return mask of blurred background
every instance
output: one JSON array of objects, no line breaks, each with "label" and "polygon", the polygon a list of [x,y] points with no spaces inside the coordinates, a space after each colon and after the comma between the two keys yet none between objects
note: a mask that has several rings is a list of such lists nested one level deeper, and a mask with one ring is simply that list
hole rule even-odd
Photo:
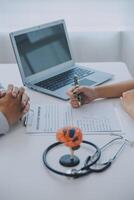
[{"label": "blurred background", "polygon": [[60,19],[65,19],[70,38],[75,60],[77,62],[125,62],[132,76],[134,76],[134,58],[133,54],[134,50],[134,0],[0,0],[0,63],[16,63],[9,36],[10,32],[42,24]]},{"label": "blurred background", "polygon": [[7,29],[14,30],[19,29],[23,27],[26,27],[44,23],[58,19],[65,18],[68,28],[68,29],[77,28],[82,28],[87,29],[88,26],[91,29],[98,28],[102,29],[103,28],[110,28],[117,29],[126,27],[130,27],[134,26],[134,0],[0,0],[0,22],[2,30],[9,30]]}]

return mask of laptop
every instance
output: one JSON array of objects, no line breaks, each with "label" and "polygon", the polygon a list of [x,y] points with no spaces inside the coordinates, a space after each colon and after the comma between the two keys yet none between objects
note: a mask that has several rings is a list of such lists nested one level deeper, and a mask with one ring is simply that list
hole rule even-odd
[{"label": "laptop", "polygon": [[74,76],[78,76],[80,85],[93,86],[100,84],[112,78],[112,75],[105,72],[95,70],[91,68],[87,68],[83,66],[77,65],[74,60],[69,39],[66,27],[64,20],[59,20],[57,21],[38,26],[15,32],[11,33],[10,32],[10,36],[16,59],[19,68],[23,83],[27,87],[43,93],[57,97],[64,100],[69,99],[66,93],[68,89],[72,87],[74,79]]}]

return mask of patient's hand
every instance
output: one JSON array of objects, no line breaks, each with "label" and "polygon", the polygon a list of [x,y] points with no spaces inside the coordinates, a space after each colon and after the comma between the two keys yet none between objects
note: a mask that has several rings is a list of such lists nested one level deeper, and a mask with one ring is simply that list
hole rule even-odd
[{"label": "patient's hand", "polygon": [[8,121],[10,125],[14,124],[15,123],[22,117],[24,113],[28,111],[29,107],[28,99],[29,101],[29,99],[26,93],[25,92],[24,88],[10,87],[8,87],[8,89],[3,97],[0,98],[0,112],[2,112],[4,114]]},{"label": "patient's hand", "polygon": [[122,104],[125,111],[134,119],[134,90],[130,90],[128,91],[123,93],[121,99]]},{"label": "patient's hand", "polygon": [[26,114],[24,113],[28,112],[30,106],[29,105],[29,98],[27,94],[25,93],[25,89],[22,87],[19,88],[13,85],[14,84],[9,84],[7,90],[4,90],[0,91],[0,98],[3,98],[6,94],[10,94],[12,97],[16,98],[18,94],[22,94],[21,102],[22,106],[23,107],[24,107],[23,113]]}]

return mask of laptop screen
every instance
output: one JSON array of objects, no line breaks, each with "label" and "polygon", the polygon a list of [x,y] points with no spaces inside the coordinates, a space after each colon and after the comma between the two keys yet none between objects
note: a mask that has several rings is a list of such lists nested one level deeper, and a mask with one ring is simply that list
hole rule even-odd
[{"label": "laptop screen", "polygon": [[27,77],[47,69],[66,62],[71,60],[71,56],[63,24],[57,24],[59,25],[50,26],[52,27],[43,28],[19,35],[15,36],[15,39],[18,51],[23,68],[25,76]]}]

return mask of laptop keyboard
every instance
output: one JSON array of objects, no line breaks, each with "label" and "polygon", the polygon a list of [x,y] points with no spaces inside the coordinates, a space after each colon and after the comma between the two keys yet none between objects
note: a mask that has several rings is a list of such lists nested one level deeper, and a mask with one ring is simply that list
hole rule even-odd
[{"label": "laptop keyboard", "polygon": [[45,80],[35,84],[36,85],[52,91],[54,91],[60,88],[69,84],[73,83],[74,79],[74,75],[77,75],[79,78],[80,79],[85,77],[95,72],[92,70],[88,70],[76,67],[72,69],[57,75],[53,77],[49,78]]}]

